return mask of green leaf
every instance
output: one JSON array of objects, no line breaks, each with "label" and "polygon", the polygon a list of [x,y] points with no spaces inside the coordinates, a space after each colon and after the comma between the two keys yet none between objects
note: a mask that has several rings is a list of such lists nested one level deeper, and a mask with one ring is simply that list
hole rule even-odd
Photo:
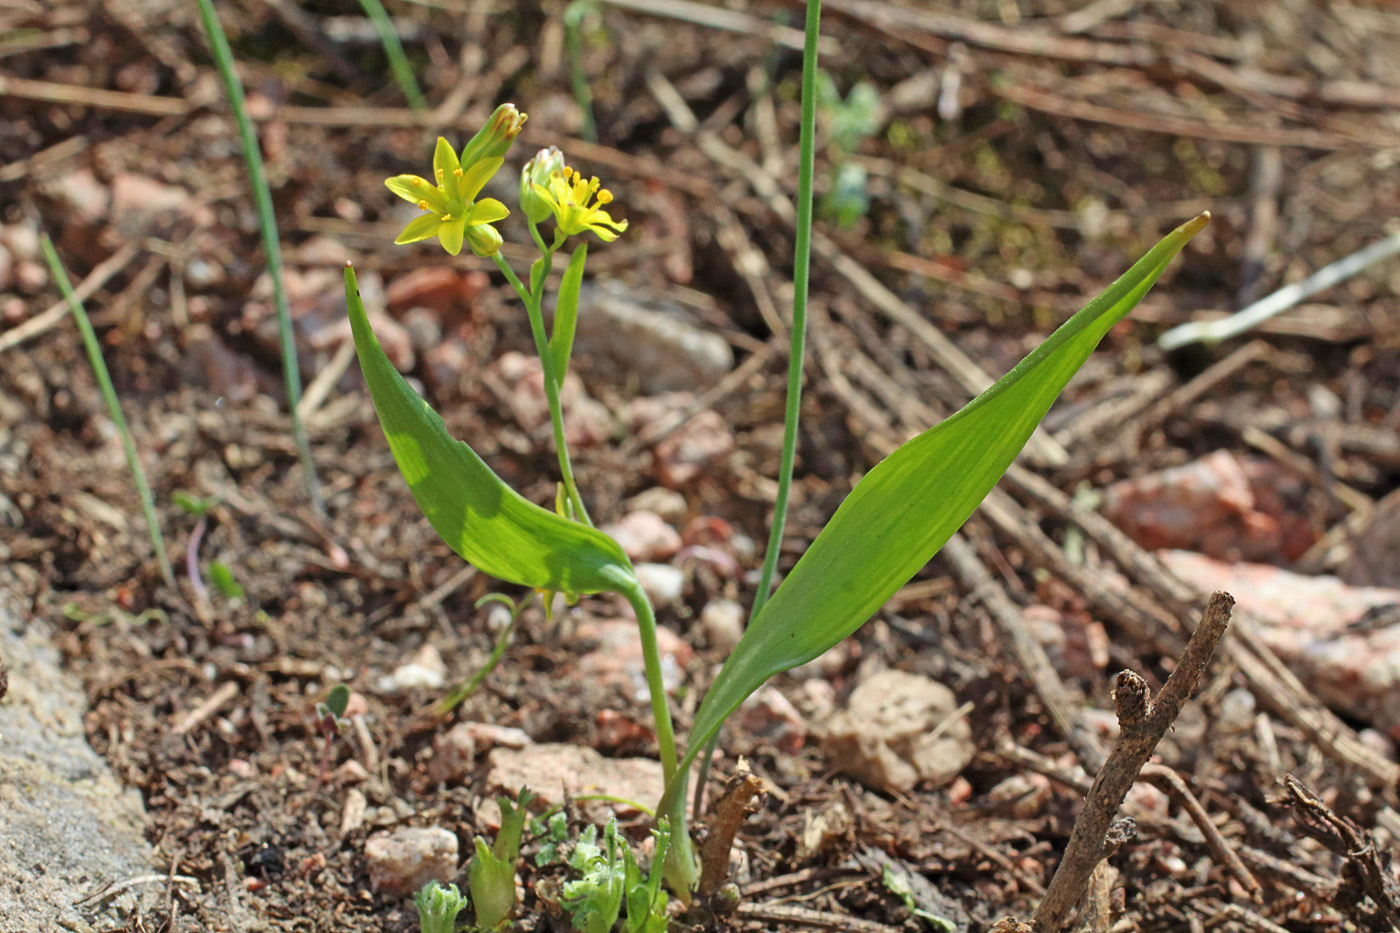
[{"label": "green leaf", "polygon": [[[1209,221],[1204,213],[1173,231],[1125,274],[1044,341],[1003,378],[942,423],[905,443],[869,472],[855,487],[745,632],[703,700],[690,735],[690,749],[679,769],[681,775],[726,719],[753,692],[774,675],[814,659],[859,628],[900,587],[922,568],[971,514],[1011,464],[1059,394],[1107,332],[1134,307],[1185,243]],[[670,787],[657,812],[665,812],[681,782]]]},{"label": "green leaf", "polygon": [[202,499],[184,490],[177,490],[172,493],[171,499],[174,505],[190,516],[198,518],[205,516],[213,505],[212,501]]},{"label": "green leaf", "polygon": [[561,387],[570,361],[575,334],[579,300],[587,249],[587,243],[581,243],[574,252],[565,270],[557,297],[549,347],[553,362],[557,382]]},{"label": "green leaf", "polygon": [[588,526],[561,517],[526,500],[502,481],[467,445],[451,437],[442,420],[408,384],[387,359],[370,326],[356,284],[353,268],[345,271],[346,300],[358,355],[385,437],[419,507],[442,538],[457,553],[484,572],[508,582],[543,590],[557,590],[569,595],[628,590],[636,585],[631,564],[619,545],[609,537]]},{"label": "green leaf", "polygon": [[344,684],[337,684],[330,690],[324,703],[327,711],[338,719],[343,717],[348,707],[351,692],[348,686]]},{"label": "green leaf", "polygon": [[244,588],[237,581],[231,569],[221,561],[212,561],[209,568],[210,577],[215,586],[226,599],[233,600],[241,598],[244,593]]}]

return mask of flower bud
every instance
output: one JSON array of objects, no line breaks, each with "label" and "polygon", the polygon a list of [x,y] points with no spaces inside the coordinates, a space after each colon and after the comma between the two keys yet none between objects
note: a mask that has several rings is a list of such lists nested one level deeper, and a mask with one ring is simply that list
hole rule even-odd
[{"label": "flower bud", "polygon": [[520,207],[532,223],[540,223],[552,213],[552,205],[533,190],[534,185],[547,186],[552,172],[562,172],[564,165],[563,153],[554,145],[546,149],[542,149],[526,163],[521,172],[520,197]]},{"label": "flower bud", "polygon": [[497,253],[502,246],[503,240],[499,232],[489,224],[467,225],[464,231],[464,237],[474,254],[480,257],[488,257]]},{"label": "flower bud", "polygon": [[501,104],[493,113],[486,125],[463,148],[460,155],[460,163],[464,169],[481,159],[487,158],[504,157],[527,120],[527,115],[517,110],[514,104]]}]

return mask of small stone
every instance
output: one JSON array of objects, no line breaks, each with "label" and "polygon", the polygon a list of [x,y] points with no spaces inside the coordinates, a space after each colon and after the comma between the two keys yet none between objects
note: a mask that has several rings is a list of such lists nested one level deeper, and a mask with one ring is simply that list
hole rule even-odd
[{"label": "small stone", "polygon": [[194,221],[197,226],[208,226],[214,219],[211,209],[199,202],[184,188],[131,172],[121,172],[111,182],[111,213],[113,225],[117,231],[127,235],[140,235],[169,230],[181,218]]},{"label": "small stone", "polygon": [[635,566],[635,573],[638,581],[657,610],[667,608],[679,602],[683,594],[685,580],[683,571],[668,564],[648,563],[640,563]]},{"label": "small stone", "polygon": [[1037,773],[1015,774],[1005,779],[993,787],[987,794],[987,801],[996,811],[1015,819],[1030,819],[1042,814],[1053,793],[1049,779]]},{"label": "small stone", "polygon": [[740,727],[754,735],[766,739],[773,748],[788,754],[794,754],[801,750],[807,738],[807,726],[802,716],[791,702],[775,687],[768,685],[759,689],[741,705],[737,717]]},{"label": "small stone", "polygon": [[461,722],[434,739],[432,757],[429,764],[429,775],[435,783],[452,784],[461,782],[470,776],[477,757],[495,747],[522,748],[532,743],[530,737],[520,729],[473,722]]},{"label": "small stone", "polygon": [[407,828],[373,834],[365,843],[365,854],[372,891],[391,897],[403,897],[413,894],[431,880],[447,885],[457,874],[458,842],[456,835],[446,829],[434,828]]},{"label": "small stone", "polygon": [[654,465],[657,477],[663,485],[674,489],[686,484],[733,452],[735,446],[733,434],[727,422],[717,412],[706,410],[699,413],[684,425],[659,443],[654,450]]},{"label": "small stone", "polygon": [[[544,386],[543,366],[537,357],[511,351],[500,356],[483,374],[483,378],[504,400],[521,427],[529,433],[545,431],[551,423],[548,401]],[[567,416],[564,420],[566,439],[572,447],[585,447],[595,445],[611,437],[614,423],[611,414],[605,406],[589,396],[576,374],[571,370],[565,377],[560,392],[561,405]]]},{"label": "small stone", "polygon": [[379,693],[385,695],[401,695],[417,690],[439,690],[446,684],[446,667],[437,649],[430,644],[425,644],[411,660],[395,669],[392,673],[379,679],[376,686]]},{"label": "small stone", "polygon": [[734,365],[732,348],[720,335],[692,324],[687,311],[661,300],[645,302],[634,289],[619,283],[608,282],[585,288],[580,299],[575,355],[593,357],[597,368],[638,382],[645,394],[706,388],[726,375]]},{"label": "small stone", "polygon": [[958,705],[952,690],[928,678],[896,670],[882,670],[862,682],[851,695],[845,711],[836,714],[827,722],[823,751],[840,771],[879,791],[908,791],[921,783],[936,787],[949,783],[971,760],[974,749],[967,719],[958,713]]},{"label": "small stone", "polygon": [[672,557],[681,549],[682,541],[679,533],[654,512],[641,510],[631,512],[615,523],[601,529],[618,542],[631,560],[642,562],[665,561]]},{"label": "small stone", "polygon": [[469,351],[461,341],[454,339],[447,339],[423,352],[423,372],[425,380],[433,392],[438,396],[459,390],[464,376],[471,370],[471,359]]},{"label": "small stone", "polygon": [[416,307],[429,309],[441,313],[463,312],[469,310],[476,299],[489,284],[489,280],[479,272],[458,270],[439,266],[425,266],[395,277],[387,286],[385,296],[387,307],[396,311]]},{"label": "small stone", "polygon": [[626,502],[627,508],[638,511],[651,511],[669,523],[676,524],[681,522],[687,517],[688,505],[684,495],[674,490],[661,486],[647,488]]},{"label": "small stone", "polygon": [[700,617],[701,628],[708,645],[727,654],[737,645],[744,632],[744,624],[746,613],[742,605],[731,599],[717,599],[707,604],[701,612]]},{"label": "small stone", "polygon": [[[536,744],[519,750],[499,748],[489,753],[486,785],[489,793],[502,793],[512,797],[524,786],[539,796],[541,806],[547,807],[564,803],[566,799],[589,794],[605,794],[642,803],[652,803],[658,800],[664,788],[664,777],[661,763],[647,759],[610,759],[591,748],[565,744]],[[633,809],[624,804],[609,802],[608,806],[621,815],[635,813]]]},{"label": "small stone", "polygon": [[21,260],[15,264],[14,273],[15,288],[21,293],[32,294],[39,292],[46,287],[49,281],[49,275],[45,266],[38,262],[27,260]]},{"label": "small stone", "polygon": [[[579,659],[577,666],[580,673],[608,687],[619,690],[641,702],[649,696],[645,674],[645,666],[640,636],[636,622],[629,619],[615,619],[596,622],[584,622],[576,629],[574,643],[591,643],[593,647]],[[666,626],[657,626],[658,650],[661,656],[663,684],[669,692],[681,684],[683,667],[691,661],[693,650]]]},{"label": "small stone", "polygon": [[350,759],[337,768],[333,775],[336,782],[345,785],[351,785],[361,783],[369,779],[370,775],[366,768],[358,760]]},{"label": "small stone", "polygon": [[438,315],[430,309],[421,307],[413,307],[403,314],[401,320],[409,336],[411,344],[416,352],[425,353],[442,342],[443,332]]},{"label": "small stone", "polygon": [[341,835],[346,836],[363,826],[368,805],[366,796],[359,789],[352,787],[347,791],[340,826]]}]

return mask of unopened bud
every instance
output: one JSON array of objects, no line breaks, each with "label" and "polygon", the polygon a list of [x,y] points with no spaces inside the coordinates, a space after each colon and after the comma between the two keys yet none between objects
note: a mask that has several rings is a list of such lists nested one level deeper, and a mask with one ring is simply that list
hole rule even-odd
[{"label": "unopened bud", "polygon": [[546,149],[542,149],[526,163],[522,170],[520,189],[520,205],[523,213],[534,223],[540,223],[550,215],[553,209],[549,201],[541,197],[533,188],[534,184],[547,188],[551,174],[564,169],[564,158],[562,153],[555,145]]},{"label": "unopened bud", "polygon": [[460,161],[464,169],[481,159],[488,158],[504,157],[527,120],[527,115],[517,110],[514,104],[502,104],[495,110],[485,126],[466,145],[461,152]]}]

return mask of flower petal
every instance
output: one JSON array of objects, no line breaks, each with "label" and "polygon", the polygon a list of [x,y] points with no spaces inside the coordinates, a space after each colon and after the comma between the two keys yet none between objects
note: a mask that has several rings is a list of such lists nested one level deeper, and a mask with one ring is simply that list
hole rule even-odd
[{"label": "flower petal", "polygon": [[501,201],[490,198],[486,198],[478,201],[472,206],[467,216],[467,225],[473,225],[495,223],[509,216],[509,211]]},{"label": "flower petal", "polygon": [[[442,192],[426,180],[414,175],[405,174],[386,179],[385,184],[396,195],[427,210],[441,214],[447,210],[447,202]],[[427,209],[422,207],[420,202],[427,202]]]},{"label": "flower petal", "polygon": [[596,209],[591,212],[589,219],[589,225],[594,226],[599,223],[609,225],[616,229],[619,233],[623,232],[627,229],[628,223],[626,220],[614,220],[607,211],[600,209]]},{"label": "flower petal", "polygon": [[463,242],[465,222],[465,218],[459,216],[447,221],[442,221],[437,231],[438,238],[444,249],[453,256],[459,255]]},{"label": "flower petal", "polygon": [[398,245],[406,244],[428,239],[436,235],[441,224],[440,218],[435,214],[425,214],[414,219],[407,225],[394,241]]},{"label": "flower petal", "polygon": [[482,257],[488,257],[498,252],[503,242],[500,234],[492,227],[486,224],[468,225],[465,230],[466,240],[475,254]]},{"label": "flower petal", "polygon": [[499,157],[481,159],[471,165],[464,170],[464,175],[461,180],[460,191],[461,197],[464,203],[474,200],[484,185],[503,164],[504,159]]},{"label": "flower petal", "polygon": [[434,174],[438,184],[442,185],[450,202],[454,202],[460,199],[460,190],[459,177],[456,173],[461,167],[456,153],[452,146],[442,137],[438,137],[433,159],[434,169]]}]

